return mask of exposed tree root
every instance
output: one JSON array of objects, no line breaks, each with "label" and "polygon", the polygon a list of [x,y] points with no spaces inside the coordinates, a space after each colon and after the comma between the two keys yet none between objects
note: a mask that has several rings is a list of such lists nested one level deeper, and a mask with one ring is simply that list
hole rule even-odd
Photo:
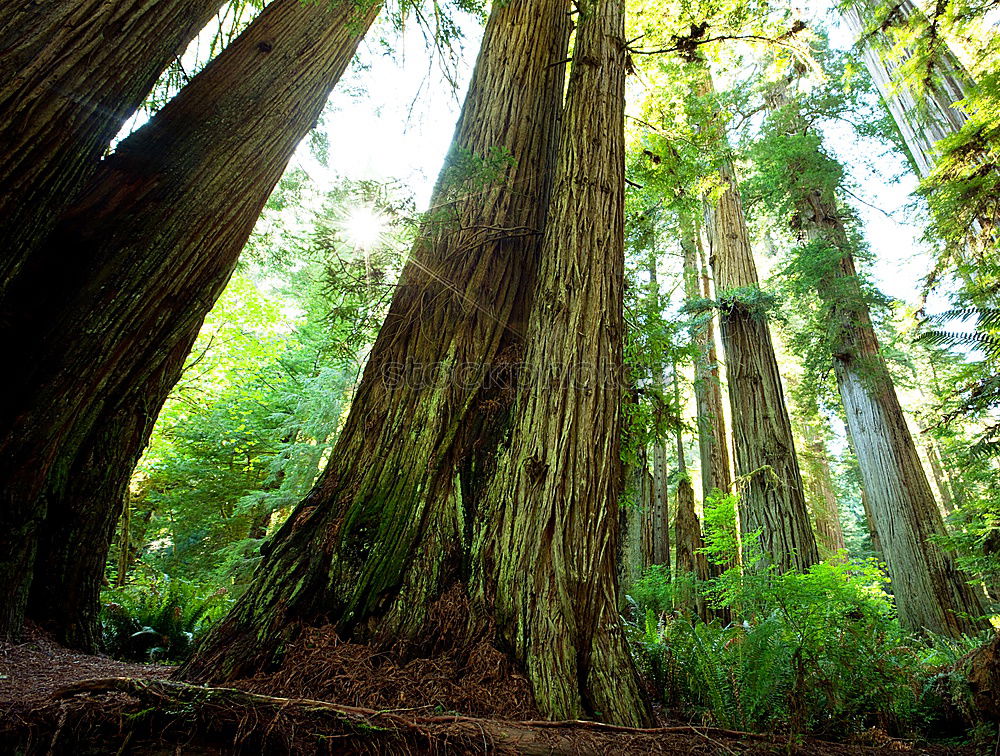
[{"label": "exposed tree root", "polygon": [[[211,688],[166,680],[123,678],[84,680],[58,690],[50,703],[34,711],[15,727],[7,726],[0,732],[0,745],[24,753],[70,754],[115,753],[161,754],[180,749],[182,753],[393,754],[432,753],[485,754],[667,754],[678,753],[731,754],[738,753],[871,754],[884,752],[884,745],[876,748],[739,732],[711,727],[680,726],[638,729],[587,721],[504,721],[455,715],[424,716],[403,710],[381,711],[309,699],[282,698],[227,688]],[[895,741],[892,750],[899,753],[916,752]]]}]

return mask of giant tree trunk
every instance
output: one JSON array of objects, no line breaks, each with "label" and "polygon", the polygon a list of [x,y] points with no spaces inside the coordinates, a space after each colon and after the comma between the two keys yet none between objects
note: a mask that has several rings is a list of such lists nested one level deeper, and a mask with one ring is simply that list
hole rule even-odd
[{"label": "giant tree trunk", "polygon": [[509,446],[500,453],[477,530],[479,557],[472,567],[478,598],[496,619],[499,633],[526,669],[539,708],[549,717],[599,716],[622,724],[639,724],[650,719],[619,621],[615,558],[619,537],[617,509],[622,485],[620,446],[623,378],[624,200],[624,3],[620,0],[582,2],[564,118],[565,122],[542,249],[538,288],[529,322],[522,380],[514,410]]},{"label": "giant tree trunk", "polygon": [[[437,632],[427,629],[430,605],[452,585],[466,581],[468,538],[476,509],[476,472],[467,462],[482,451],[480,426],[509,411],[512,367],[520,361],[517,343],[534,284],[562,98],[570,19],[566,0],[518,0],[494,6],[453,143],[431,202],[433,208],[413,249],[324,474],[269,543],[252,584],[227,618],[215,627],[180,674],[200,680],[231,680],[280,661],[283,644],[305,624],[334,621],[341,636],[377,643],[435,647]],[[494,181],[469,172],[476,162],[500,146],[509,150],[514,160],[503,162]]]},{"label": "giant tree trunk", "polygon": [[[0,553],[11,557],[3,566],[16,588],[2,600],[2,633],[16,632],[34,566],[38,571],[37,590],[31,596],[32,616],[57,628],[76,628],[96,611],[96,565],[102,565],[128,476],[206,315],[226,283],[265,202],[296,147],[315,122],[379,6],[344,2],[331,5],[277,0],[148,123],[121,143],[28,263],[10,291],[18,303],[16,317],[3,325],[32,347],[31,368],[15,382],[2,418],[0,496],[3,505]],[[89,645],[88,632],[71,629],[63,640],[76,645]],[[77,553],[84,548],[96,551],[80,575]],[[64,280],[51,291],[49,275],[53,267],[64,271]],[[36,537],[46,550],[33,560]],[[60,298],[47,301],[41,291]]]},{"label": "giant tree trunk", "polygon": [[726,164],[720,173],[725,187],[710,213],[711,262],[715,275],[730,401],[737,475],[741,478],[739,511],[741,532],[745,537],[760,531],[759,544],[767,560],[782,570],[804,570],[820,559],[809,520],[792,432],[766,315],[756,311],[745,299],[759,286],[741,201],[731,167]]},{"label": "giant tree trunk", "polygon": [[[707,498],[715,491],[728,492],[732,482],[732,477],[726,432],[718,357],[715,343],[714,314],[704,314],[706,320],[695,329],[694,342],[696,348],[694,389],[695,395],[703,497]],[[702,299],[712,299],[711,285],[707,268],[702,260],[703,254],[699,230],[691,217],[686,213],[681,216],[681,246],[683,254],[683,271],[686,302],[690,303]]]},{"label": "giant tree trunk", "polygon": [[[0,161],[0,294],[51,228],[58,216],[97,168],[100,158],[132,112],[139,106],[165,68],[209,20],[223,0],[121,0],[113,3],[106,0],[9,0],[0,13],[0,143],[4,146]],[[53,268],[48,275],[57,276],[61,270]]]}]

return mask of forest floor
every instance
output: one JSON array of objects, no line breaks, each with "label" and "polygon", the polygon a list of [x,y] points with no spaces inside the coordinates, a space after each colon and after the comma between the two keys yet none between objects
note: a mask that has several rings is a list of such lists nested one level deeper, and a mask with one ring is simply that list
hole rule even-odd
[{"label": "forest floor", "polygon": [[[0,752],[86,755],[120,753],[157,754],[301,753],[368,754],[434,753],[561,754],[826,754],[837,756],[868,754],[976,754],[974,747],[922,744],[890,738],[875,730],[850,743],[835,743],[801,736],[752,734],[663,720],[658,728],[634,729],[589,722],[552,722],[440,714],[439,707],[369,708],[304,697],[298,689],[293,697],[275,697],[269,693],[293,693],[280,683],[265,692],[261,678],[233,689],[205,688],[167,680],[174,667],[131,663],[68,651],[43,632],[31,628],[22,644],[0,644]],[[372,672],[358,659],[356,685]]]}]

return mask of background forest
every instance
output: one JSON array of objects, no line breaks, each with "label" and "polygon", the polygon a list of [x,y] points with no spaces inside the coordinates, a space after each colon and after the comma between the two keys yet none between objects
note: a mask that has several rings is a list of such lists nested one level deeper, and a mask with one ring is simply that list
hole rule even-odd
[{"label": "background forest", "polygon": [[[877,746],[890,737],[992,745],[996,739],[1000,598],[1000,205],[1000,11],[993,1],[790,3],[735,0],[515,0],[504,4],[169,0],[154,23],[123,2],[117,20],[96,15],[73,36],[64,31],[89,3],[75,0],[40,13],[19,2],[0,12],[0,132],[4,141],[0,330],[26,369],[5,378],[0,474],[0,572],[12,587],[0,613],[5,638],[41,626],[69,649],[176,666],[176,679],[350,705],[517,719],[590,719],[641,728],[666,719],[750,733],[794,733]],[[100,120],[31,84],[51,76],[103,103]],[[97,55],[87,52],[111,22],[131,41]],[[372,678],[343,682],[356,667]]]}]

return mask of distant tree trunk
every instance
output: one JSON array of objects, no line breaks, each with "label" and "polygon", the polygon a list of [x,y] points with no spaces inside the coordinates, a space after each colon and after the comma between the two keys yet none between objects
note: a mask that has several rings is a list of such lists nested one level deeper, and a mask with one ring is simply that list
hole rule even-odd
[{"label": "distant tree trunk", "polygon": [[652,535],[650,556],[652,564],[666,565],[670,569],[671,553],[669,518],[669,498],[666,448],[663,442],[657,440],[652,449],[653,461],[648,513]]},{"label": "distant tree trunk", "polygon": [[632,495],[623,510],[623,543],[621,549],[620,581],[626,589],[633,584],[647,565],[644,555],[643,530],[648,472],[645,459],[645,451],[641,450],[638,461],[632,466],[630,491]]},{"label": "distant tree trunk", "polygon": [[[131,469],[147,441],[155,418],[177,377],[204,318],[223,289],[266,200],[299,142],[314,124],[379,6],[308,4],[295,0],[277,0],[148,123],[119,145],[16,280],[17,317],[4,325],[26,342],[33,339],[32,364],[10,392],[0,437],[0,498],[4,503],[0,548],[16,539],[17,551],[4,566],[18,588],[1,602],[4,634],[16,633],[34,567],[37,589],[30,597],[30,616],[55,628],[64,642],[88,649],[93,643],[97,583]],[[63,268],[66,286],[39,299],[38,292],[50,290],[48,272],[54,266]],[[84,547],[92,554],[82,566],[79,554]],[[42,550],[32,564],[36,538]]]},{"label": "distant tree trunk", "polygon": [[131,565],[130,555],[132,550],[131,535],[131,520],[132,508],[129,494],[127,490],[124,498],[122,514],[118,522],[118,556],[116,567],[115,587],[123,587],[126,583],[126,577]]},{"label": "distant tree trunk", "polygon": [[[819,282],[817,291],[829,310],[828,321],[833,325],[833,365],[852,443],[860,468],[870,514],[892,578],[892,587],[902,624],[913,630],[926,629],[951,636],[988,628],[980,598],[957,568],[953,558],[932,541],[933,536],[944,534],[943,523],[883,357],[858,278],[848,236],[831,186],[806,190],[793,197],[796,211],[792,223],[803,239],[839,253]],[[788,130],[797,134],[807,127],[791,105],[785,116]]]},{"label": "distant tree trunk", "polygon": [[660,553],[657,547],[659,533],[653,513],[656,509],[654,476],[648,466],[648,452],[644,450],[643,455],[645,462],[641,475],[642,487],[640,491],[642,509],[641,532],[641,544],[642,565],[644,569],[656,564],[661,564],[656,560]]},{"label": "distant tree trunk", "polygon": [[[728,492],[732,482],[732,478],[726,432],[718,355],[716,351],[714,327],[714,313],[706,313],[704,323],[696,328],[694,342],[696,347],[694,391],[695,392],[702,485],[702,495],[707,498],[713,491]],[[712,299],[711,285],[702,247],[699,230],[693,219],[686,213],[681,215],[681,246],[683,254],[685,297],[688,303],[701,299]]]},{"label": "distant tree trunk", "polygon": [[[664,441],[656,437],[652,445],[652,485],[648,510],[649,526],[650,564],[666,565],[667,569],[666,576],[669,580],[670,557],[669,494],[668,488],[667,455]],[[660,308],[660,291],[657,272],[658,257],[655,247],[649,250],[647,265],[649,280],[648,300],[651,317],[658,321],[662,316]],[[664,389],[665,366],[661,359],[654,358],[652,366],[652,381],[657,390],[662,393]],[[658,412],[663,409],[658,407],[654,410]]]},{"label": "distant tree trunk", "polygon": [[527,669],[539,708],[550,717],[576,717],[598,713],[612,721],[637,725],[650,719],[618,618],[614,557],[619,536],[617,509],[622,483],[620,453],[624,323],[624,3],[620,0],[593,0],[581,4],[561,142],[542,250],[538,289],[528,328],[524,365],[528,366],[515,406],[510,446],[501,452],[478,526],[482,552],[473,569],[484,602],[494,613],[501,634]]},{"label": "distant tree trunk", "polygon": [[[966,96],[971,83],[961,64],[942,42],[935,60],[935,71],[922,82],[919,91],[899,80],[897,72],[902,62],[890,56],[892,42],[883,31],[870,28],[877,23],[874,17],[875,6],[865,2],[840,8],[840,13],[859,45],[863,60],[906,145],[912,165],[920,178],[926,177],[935,166],[937,159],[935,148],[936,142],[959,130],[966,121],[966,115],[953,104]],[[922,11],[910,0],[893,4],[893,14],[904,22]]]},{"label": "distant tree trunk", "polygon": [[956,510],[950,482],[942,464],[941,458],[936,443],[933,438],[927,437],[924,446],[932,473],[941,498],[941,502],[946,513],[950,513]]},{"label": "distant tree trunk", "polygon": [[799,457],[805,461],[806,486],[818,544],[824,556],[828,556],[846,548],[839,510],[839,506],[833,483],[826,440],[827,432],[825,423],[816,411],[811,417],[804,417],[801,425],[805,454]]},{"label": "distant tree trunk", "polygon": [[[704,546],[701,529],[695,510],[695,501],[694,492],[687,469],[682,432],[678,423],[675,437],[675,441],[678,475],[678,482],[676,494],[677,508],[675,523],[676,572],[679,581],[691,576],[703,581],[711,577],[707,559],[701,550]],[[706,621],[709,619],[703,595],[695,593],[679,596],[681,605],[693,610]],[[680,408],[680,383],[676,363],[673,372],[673,381],[676,404]]]},{"label": "distant tree trunk", "polygon": [[[0,295],[79,190],[96,171],[101,157],[128,117],[137,109],[169,63],[209,21],[223,0],[164,0],[154,3],[143,0],[46,0],[9,0],[0,12],[0,145],[0,220]],[[7,305],[0,300],[0,321],[7,313]],[[49,276],[59,276],[59,266],[48,270]]]},{"label": "distant tree trunk", "polygon": [[[570,20],[567,0],[523,0],[494,5],[450,152],[431,201],[432,208],[415,243],[326,469],[312,490],[268,543],[252,584],[227,617],[216,625],[180,674],[193,679],[228,681],[280,662],[282,646],[305,625],[335,620],[340,635],[382,645],[434,648],[437,642],[426,629],[431,606],[446,590],[467,580],[469,540],[477,508],[478,482],[488,469],[489,435],[482,426],[503,422],[509,411],[524,321],[534,287],[562,100]],[[486,182],[474,163],[502,146],[514,158],[495,167],[497,175]]]},{"label": "distant tree trunk", "polygon": [[764,556],[781,570],[805,570],[820,559],[810,523],[788,413],[766,317],[743,300],[759,286],[741,201],[731,166],[726,165],[720,173],[725,187],[710,213],[711,262],[715,275],[730,400],[737,474],[741,479],[739,512],[741,531],[745,536],[759,530]]}]

